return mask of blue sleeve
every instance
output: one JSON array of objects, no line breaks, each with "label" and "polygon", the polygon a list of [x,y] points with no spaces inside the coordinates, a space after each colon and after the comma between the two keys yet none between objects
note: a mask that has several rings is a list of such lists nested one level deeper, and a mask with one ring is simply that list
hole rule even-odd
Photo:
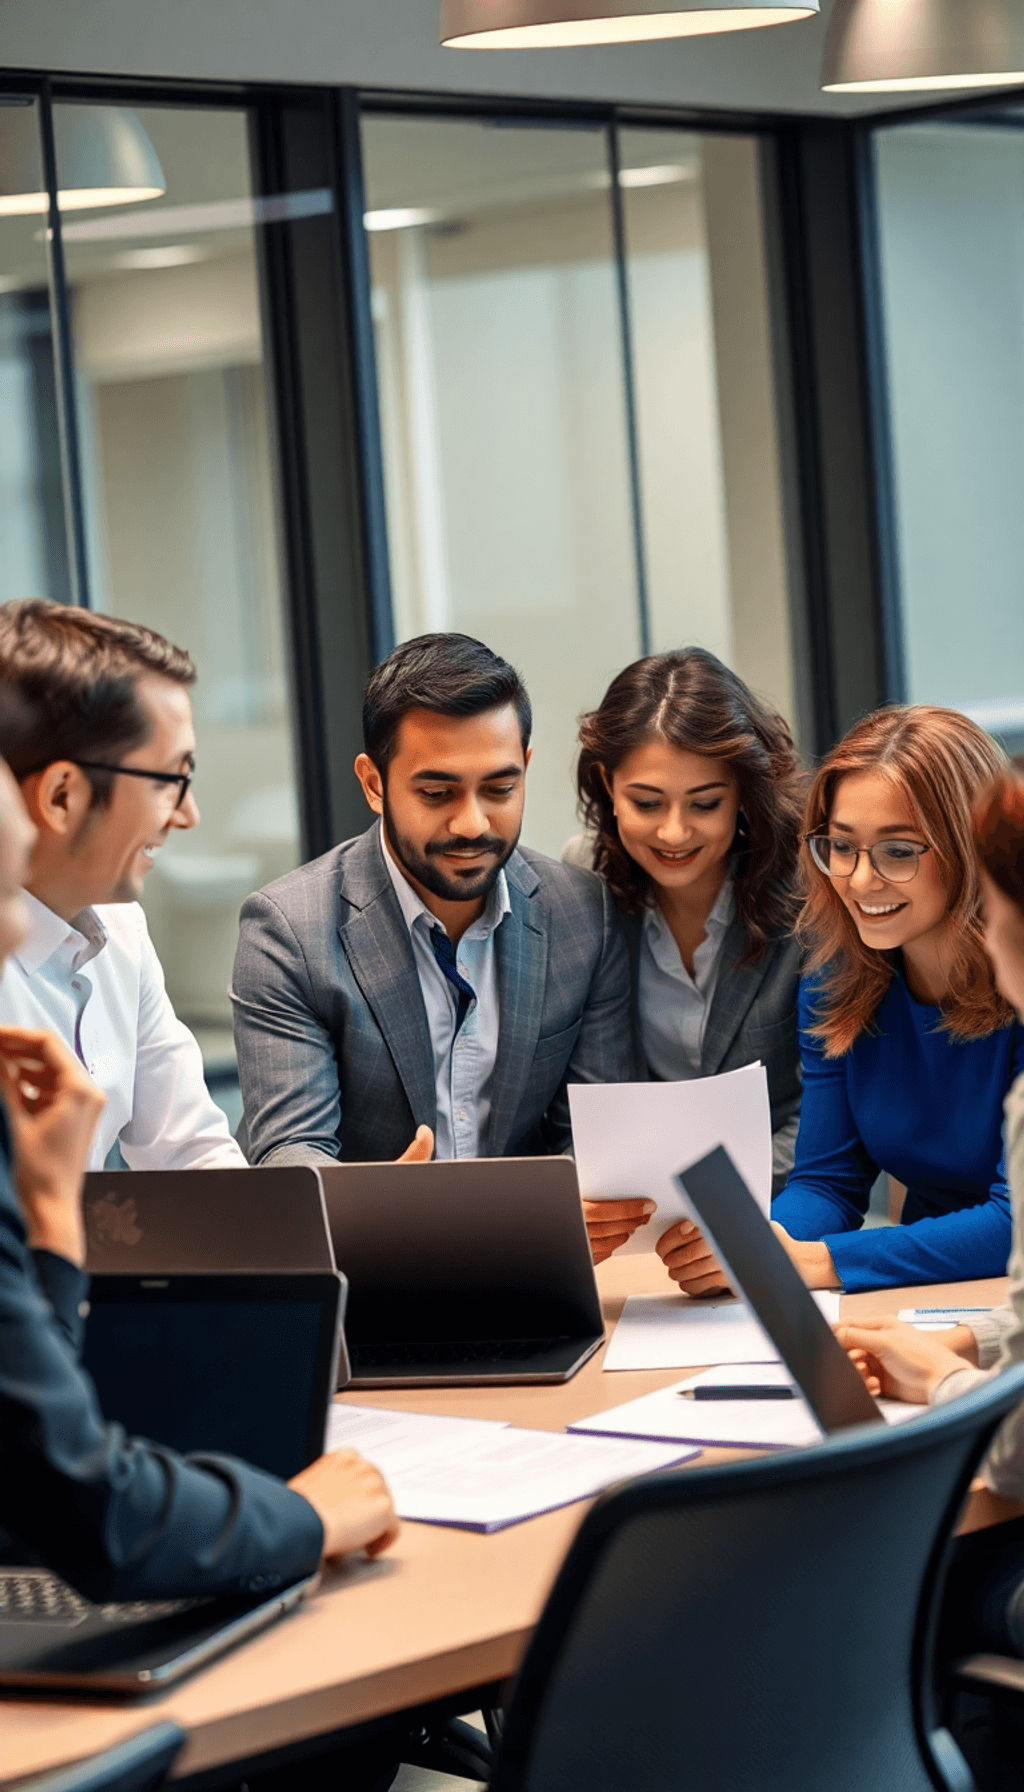
[{"label": "blue sleeve", "polygon": [[803,1086],[793,1172],[786,1187],[772,1204],[772,1215],[794,1239],[820,1241],[825,1235],[854,1233],[862,1224],[878,1168],[862,1143],[847,1095],[847,1058],[827,1059],[821,1042],[811,1036],[818,981],[802,979],[798,1005]]},{"label": "blue sleeve", "polygon": [[97,1600],[171,1597],[283,1585],[315,1570],[321,1557],[322,1525],[313,1507],[279,1480],[229,1457],[182,1458],[171,1451],[126,1437],[119,1425],[103,1423],[93,1385],[77,1361],[78,1309],[87,1291],[86,1277],[62,1260],[41,1252],[34,1264],[4,1165],[0,1159],[0,1518],[0,1524],[25,1542],[85,1596]]},{"label": "blue sleeve", "polygon": [[881,1288],[964,1281],[1005,1275],[1012,1239],[1012,1219],[1009,1193],[1001,1167],[986,1202],[938,1217],[922,1218],[908,1225],[883,1226],[853,1233],[823,1236],[846,1293],[859,1293]]}]

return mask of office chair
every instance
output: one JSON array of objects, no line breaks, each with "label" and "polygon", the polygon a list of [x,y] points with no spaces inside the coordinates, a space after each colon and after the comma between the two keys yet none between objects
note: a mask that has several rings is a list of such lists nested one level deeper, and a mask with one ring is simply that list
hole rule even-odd
[{"label": "office chair", "polygon": [[172,1722],[166,1721],[149,1727],[125,1741],[73,1767],[22,1783],[18,1792],[148,1792],[163,1785],[167,1775],[185,1740],[185,1732]]},{"label": "office chair", "polygon": [[1002,1418],[1024,1398],[1024,1364],[959,1400],[899,1427],[870,1426],[834,1435],[819,1446],[718,1467],[667,1472],[624,1485],[600,1498],[584,1521],[550,1597],[513,1691],[489,1792],[822,1792],[973,1792],[972,1778],[953,1738],[936,1723],[930,1666],[937,1596],[951,1532],[975,1468]]}]

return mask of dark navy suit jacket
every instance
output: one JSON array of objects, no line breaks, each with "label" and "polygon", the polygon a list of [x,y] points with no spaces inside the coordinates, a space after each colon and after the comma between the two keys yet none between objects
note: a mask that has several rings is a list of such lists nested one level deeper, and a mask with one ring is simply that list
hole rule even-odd
[{"label": "dark navy suit jacket", "polygon": [[7,1128],[0,1114],[0,1525],[87,1597],[100,1601],[244,1591],[288,1583],[316,1570],[322,1549],[322,1525],[312,1505],[276,1478],[226,1456],[181,1457],[156,1445],[127,1437],[120,1425],[103,1422],[94,1387],[78,1362],[82,1327],[79,1310],[89,1290],[86,1276],[63,1258],[30,1250],[11,1181]]}]

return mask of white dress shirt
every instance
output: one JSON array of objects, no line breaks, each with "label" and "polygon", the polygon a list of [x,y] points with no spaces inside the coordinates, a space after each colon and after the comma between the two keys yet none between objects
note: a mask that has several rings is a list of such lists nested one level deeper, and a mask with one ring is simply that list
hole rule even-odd
[{"label": "white dress shirt", "polygon": [[456,951],[457,970],[476,993],[456,1037],[457,994],[436,960],[429,936],[432,927],[441,925],[420,898],[391,856],[382,832],[381,841],[385,861],[410,934],[433,1050],[436,1090],[435,1154],[438,1159],[471,1158],[483,1156],[490,1110],[492,1078],[498,1047],[500,1008],[494,934],[510,908],[506,876],[502,869],[479,919],[464,933]]},{"label": "white dress shirt", "polygon": [[174,1013],[140,905],[133,903],[83,909],[73,926],[26,893],[31,925],[27,940],[7,961],[0,983],[0,1024],[53,1030],[74,1050],[108,1099],[97,1126],[87,1168],[101,1170],[115,1139],[132,1170],[245,1167],[244,1156],[231,1136],[226,1117],[206,1090],[200,1046]]},{"label": "white dress shirt", "polygon": [[692,1079],[701,1076],[701,1056],[705,1031],[717,983],[724,940],[735,913],[732,879],[726,879],[706,922],[706,935],[694,953],[694,969],[692,977],[685,967],[678,946],[659,907],[653,906],[645,910],[640,952],[638,989],[640,1038],[649,1068],[659,1077],[668,1081]]}]

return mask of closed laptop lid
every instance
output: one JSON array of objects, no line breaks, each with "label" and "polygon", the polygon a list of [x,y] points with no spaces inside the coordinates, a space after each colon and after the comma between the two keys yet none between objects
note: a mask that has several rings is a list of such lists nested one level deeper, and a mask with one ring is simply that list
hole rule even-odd
[{"label": "closed laptop lid", "polygon": [[770,1338],[825,1432],[881,1421],[881,1415],[856,1368],[840,1344],[785,1249],[776,1236],[726,1149],[719,1147],[676,1176],[676,1182],[699,1227]]},{"label": "closed laptop lid", "polygon": [[573,1161],[559,1157],[534,1159],[478,1159],[409,1164],[342,1164],[320,1167],[335,1256],[350,1284],[345,1333],[352,1349],[382,1341],[539,1338],[558,1334],[579,1337],[603,1336],[603,1321]]},{"label": "closed laptop lid", "polygon": [[320,1178],[311,1166],[166,1171],[98,1172],[86,1176],[83,1194],[87,1244],[86,1268],[91,1273],[186,1273],[190,1271],[332,1271],[334,1264]]},{"label": "closed laptop lid", "polygon": [[329,1402],[334,1390],[345,1293],[344,1277],[331,1274],[265,1275],[97,1276],[91,1284],[82,1361],[95,1382],[104,1418],[121,1423],[129,1435],[139,1435],[185,1454],[199,1451],[233,1455],[287,1480],[322,1453]]}]

